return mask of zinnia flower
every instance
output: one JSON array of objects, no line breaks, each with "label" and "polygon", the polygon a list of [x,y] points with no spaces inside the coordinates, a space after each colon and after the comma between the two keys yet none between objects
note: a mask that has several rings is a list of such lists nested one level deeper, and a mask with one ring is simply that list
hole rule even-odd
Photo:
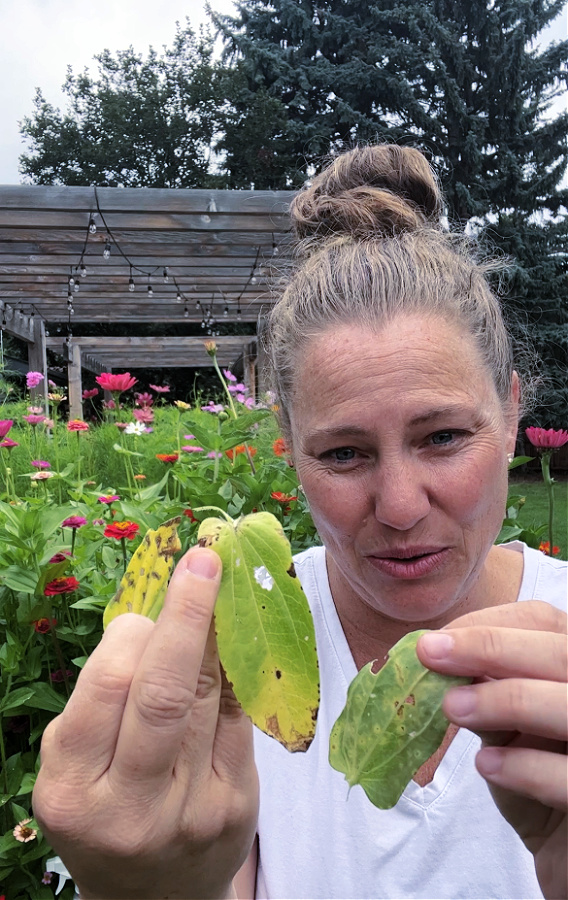
[{"label": "zinnia flower", "polygon": [[[36,838],[37,834],[37,829],[29,827],[29,823],[33,820],[30,818],[25,818],[19,822],[13,830],[13,835],[16,840],[23,843],[28,842]],[[36,374],[38,373],[27,373],[29,374]]]},{"label": "zinnia flower", "polygon": [[34,468],[41,469],[48,469],[51,467],[51,463],[45,460],[34,460],[30,463]]},{"label": "zinnia flower", "polygon": [[148,392],[143,392],[141,393],[135,393],[135,401],[138,406],[145,407],[153,405],[154,400],[153,396]]},{"label": "zinnia flower", "polygon": [[29,414],[31,415],[25,415],[21,417],[29,424],[34,427],[44,422],[46,417],[43,415]]},{"label": "zinnia flower", "polygon": [[13,420],[0,420],[0,438],[5,438],[8,433],[13,425]]},{"label": "zinnia flower", "polygon": [[50,631],[53,626],[54,628],[57,624],[57,620],[53,618],[51,620],[45,617],[38,620],[34,621],[34,630],[38,633],[44,634]]},{"label": "zinnia flower", "polygon": [[150,423],[154,421],[154,414],[152,410],[146,406],[142,408],[133,410],[133,415],[137,422],[146,424]]},{"label": "zinnia flower", "polygon": [[271,498],[281,503],[286,503],[297,500],[299,497],[292,495],[288,495],[284,493],[279,491],[271,492]]},{"label": "zinnia flower", "polygon": [[[243,444],[235,447],[226,451],[226,454],[229,459],[234,460],[235,456],[246,452],[246,446]],[[256,448],[248,446],[248,450],[252,458],[257,452]]]},{"label": "zinnia flower", "polygon": [[68,550],[64,550],[55,554],[49,559],[48,564],[56,564],[64,562],[71,556],[71,552]]},{"label": "zinnia flower", "polygon": [[82,395],[82,399],[84,400],[91,399],[97,396],[99,392],[98,388],[95,388],[91,389],[87,389],[83,390]]},{"label": "zinnia flower", "polygon": [[8,438],[0,442],[0,447],[3,447],[10,450],[20,445],[19,444],[19,443],[14,441]]},{"label": "zinnia flower", "polygon": [[37,415],[44,415],[44,411],[42,406],[28,406],[27,408],[28,412]]},{"label": "zinnia flower", "polygon": [[131,521],[125,520],[119,522],[115,522],[107,525],[104,531],[104,536],[114,538],[120,540],[124,538],[131,540],[134,538],[139,530],[139,525]]},{"label": "zinnia flower", "polygon": [[61,683],[65,681],[65,676],[69,678],[74,677],[74,672],[71,670],[65,670],[65,674],[62,669],[58,669],[50,674],[50,680],[55,683]]},{"label": "zinnia flower", "polygon": [[40,471],[30,475],[30,481],[42,481],[47,480],[54,477],[54,473],[50,471]]},{"label": "zinnia flower", "polygon": [[185,452],[191,453],[198,452],[203,452],[204,448],[200,447],[201,446],[189,445],[184,445],[181,449]]},{"label": "zinnia flower", "polygon": [[[541,541],[539,546],[539,550],[541,551],[546,555],[550,555],[550,541]],[[560,552],[560,548],[557,546],[553,546],[552,556],[557,556]]]},{"label": "zinnia flower", "polygon": [[105,390],[117,393],[121,393],[131,388],[137,383],[137,379],[131,376],[129,372],[113,374],[111,373],[103,373],[95,378],[98,384]]},{"label": "zinnia flower", "polygon": [[196,522],[198,521],[194,515],[192,509],[188,508],[183,511],[183,515],[189,518],[191,522]]},{"label": "zinnia flower", "polygon": [[63,401],[68,398],[63,393],[57,392],[48,393],[48,399],[52,402],[57,404]]},{"label": "zinnia flower", "polygon": [[191,405],[183,401],[179,400],[175,400],[174,405],[179,409],[183,411],[189,410],[191,409]]},{"label": "zinnia flower", "polygon": [[139,481],[146,480],[146,476],[143,474],[139,473],[134,475],[134,479]]},{"label": "zinnia flower", "polygon": [[536,427],[530,427],[525,429],[525,433],[530,442],[535,448],[548,450],[558,448],[562,446],[568,442],[568,431],[563,430],[547,429]]},{"label": "zinnia flower", "polygon": [[67,424],[67,430],[70,432],[74,432],[89,431],[89,424],[79,419],[72,419]]},{"label": "zinnia flower", "polygon": [[44,377],[42,373],[34,371],[28,371],[26,375],[26,385],[28,389],[32,389],[37,387],[44,379]]},{"label": "zinnia flower", "polygon": [[116,501],[120,500],[120,496],[115,494],[111,495],[102,495],[98,497],[98,501],[104,504],[110,504]]},{"label": "zinnia flower", "polygon": [[67,527],[73,529],[77,529],[87,524],[87,519],[82,516],[74,515],[67,518],[61,523],[61,527]]},{"label": "zinnia flower", "polygon": [[166,393],[170,392],[170,387],[166,385],[164,386],[160,386],[152,384],[149,384],[150,389],[151,389],[158,393]]},{"label": "zinnia flower", "polygon": [[283,456],[287,454],[288,450],[285,441],[281,436],[274,441],[273,446],[273,451],[275,455],[279,456]]},{"label": "zinnia flower", "polygon": [[178,461],[179,457],[178,453],[173,453],[169,454],[156,454],[156,458],[162,462],[172,464]]},{"label": "zinnia flower", "polygon": [[204,344],[206,351],[210,357],[216,357],[217,346],[214,341],[206,341]]},{"label": "zinnia flower", "polygon": [[57,578],[46,584],[44,591],[44,596],[54,596],[73,592],[80,587],[78,580],[72,576],[63,576]]}]

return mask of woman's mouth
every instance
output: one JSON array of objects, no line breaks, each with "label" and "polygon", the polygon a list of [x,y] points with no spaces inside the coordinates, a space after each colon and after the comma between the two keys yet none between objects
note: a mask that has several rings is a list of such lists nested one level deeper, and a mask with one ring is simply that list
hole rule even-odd
[{"label": "woman's mouth", "polygon": [[370,555],[366,557],[373,567],[383,574],[393,578],[402,579],[416,579],[432,574],[444,563],[449,552],[449,548],[414,548],[397,548],[388,550],[376,555]]}]

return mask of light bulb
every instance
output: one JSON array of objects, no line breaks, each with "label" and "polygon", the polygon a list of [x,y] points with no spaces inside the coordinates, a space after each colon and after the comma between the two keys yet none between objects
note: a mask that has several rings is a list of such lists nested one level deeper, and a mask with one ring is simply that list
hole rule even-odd
[{"label": "light bulb", "polygon": [[148,295],[149,298],[153,297],[153,290],[151,285],[148,285],[147,291]]},{"label": "light bulb", "polygon": [[253,274],[250,279],[251,284],[256,284],[258,280],[256,276],[256,275]]},{"label": "light bulb", "polygon": [[67,298],[67,302],[68,304],[72,302],[72,298],[73,296],[71,292],[68,292]]},{"label": "light bulb", "polygon": [[73,286],[73,290],[76,294],[79,290],[80,286],[78,282],[74,282]]},{"label": "light bulb", "polygon": [[228,315],[228,311],[229,313],[228,307],[226,306],[223,311],[223,317],[225,317],[225,319]]},{"label": "light bulb", "polygon": [[209,202],[207,207],[207,211],[211,213],[216,213],[217,211],[216,203],[214,199],[215,198],[211,198]]},{"label": "light bulb", "polygon": [[75,279],[73,275],[70,275],[69,280],[69,285],[72,287],[75,283]]},{"label": "light bulb", "polygon": [[109,241],[107,240],[103,251],[103,255],[104,259],[108,260],[110,258],[111,252],[111,246]]},{"label": "light bulb", "polygon": [[164,283],[168,283],[169,281],[169,277],[167,267],[163,269],[163,279]]},{"label": "light bulb", "polygon": [[133,279],[131,275],[129,279],[128,288],[129,292],[134,292],[135,288],[135,284]]},{"label": "light bulb", "polygon": [[85,278],[87,274],[87,270],[84,264],[81,264],[79,271],[81,278]]},{"label": "light bulb", "polygon": [[182,297],[180,291],[178,290],[176,298],[177,302],[181,302],[182,301]]},{"label": "light bulb", "polygon": [[204,329],[205,327],[205,322],[203,319],[201,322],[201,328]]},{"label": "light bulb", "polygon": [[96,234],[97,228],[96,224],[92,215],[91,214],[89,221],[89,233],[92,234]]},{"label": "light bulb", "polygon": [[241,312],[240,307],[237,311],[237,321],[241,321]]},{"label": "light bulb", "polygon": [[203,223],[207,224],[211,222],[211,218],[208,214],[204,214],[200,216],[200,218]]},{"label": "light bulb", "polygon": [[272,249],[272,254],[273,256],[277,256],[279,253],[279,249],[275,242],[273,242]]},{"label": "light bulb", "polygon": [[189,318],[189,311],[186,304],[186,306],[184,308],[184,318]]}]

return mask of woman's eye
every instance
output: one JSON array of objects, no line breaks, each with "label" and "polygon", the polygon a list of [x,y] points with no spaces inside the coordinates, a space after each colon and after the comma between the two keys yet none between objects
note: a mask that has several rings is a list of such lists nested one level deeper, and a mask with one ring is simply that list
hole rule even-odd
[{"label": "woman's eye", "polygon": [[331,451],[330,456],[334,461],[341,463],[349,462],[355,459],[355,451],[351,448],[340,448],[335,450]]},{"label": "woman's eye", "polygon": [[445,445],[449,444],[454,440],[456,436],[456,432],[452,431],[442,431],[436,433],[432,435],[431,440],[432,444],[437,445]]}]

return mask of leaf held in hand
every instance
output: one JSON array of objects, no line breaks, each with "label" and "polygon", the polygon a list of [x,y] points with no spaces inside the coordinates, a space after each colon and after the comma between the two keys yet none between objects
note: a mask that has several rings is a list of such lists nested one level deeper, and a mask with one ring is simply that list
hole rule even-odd
[{"label": "leaf held in hand", "polygon": [[329,760],[332,767],[344,774],[350,786],[360,784],[373,804],[383,810],[395,805],[412,777],[424,762],[437,750],[445,735],[448,723],[441,709],[443,696],[450,687],[470,683],[470,678],[445,676],[425,668],[416,655],[417,640],[426,631],[415,631],[406,635],[390,650],[386,664],[374,675],[372,662],[361,669],[349,686],[346,705],[333,727],[330,737]]},{"label": "leaf held in hand", "polygon": [[139,546],[132,556],[114,598],[109,601],[103,616],[103,625],[105,629],[109,622],[121,613],[132,612],[147,616],[155,621],[162,607],[174,562],[174,555],[182,548],[177,532],[180,516],[163,523],[157,530],[148,530]]},{"label": "leaf held in hand", "polygon": [[215,611],[216,630],[220,657],[227,676],[243,709],[261,730],[278,740],[290,751],[306,750],[313,739],[319,702],[319,677],[313,620],[307,601],[294,572],[290,545],[277,519],[271,513],[261,512],[245,516],[235,521],[209,518],[202,522],[198,534],[199,543],[216,551],[223,563],[223,574]]}]

